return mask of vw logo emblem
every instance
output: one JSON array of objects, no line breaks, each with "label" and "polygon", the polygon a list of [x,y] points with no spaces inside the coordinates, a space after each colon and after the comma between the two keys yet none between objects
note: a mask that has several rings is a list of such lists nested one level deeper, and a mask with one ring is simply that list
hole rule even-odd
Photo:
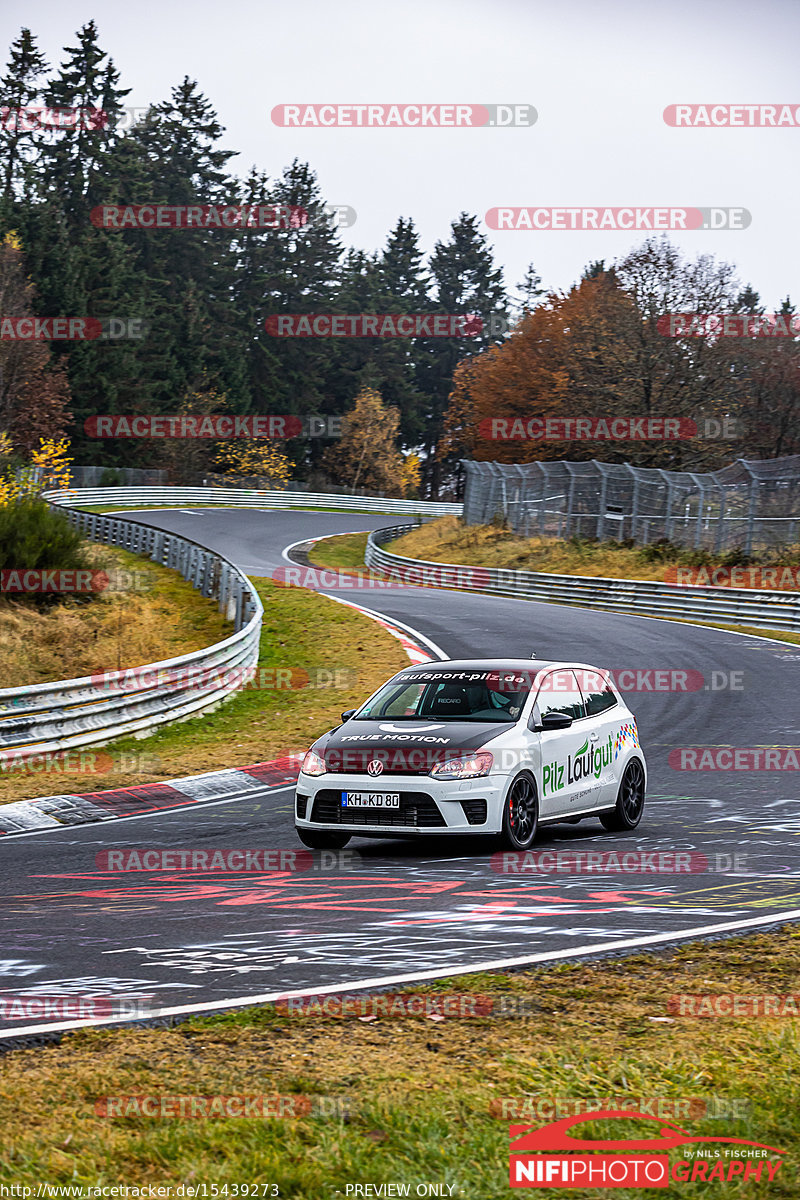
[{"label": "vw logo emblem", "polygon": [[380,760],[373,759],[368,763],[367,770],[368,774],[373,777],[378,776],[383,772],[384,766]]}]

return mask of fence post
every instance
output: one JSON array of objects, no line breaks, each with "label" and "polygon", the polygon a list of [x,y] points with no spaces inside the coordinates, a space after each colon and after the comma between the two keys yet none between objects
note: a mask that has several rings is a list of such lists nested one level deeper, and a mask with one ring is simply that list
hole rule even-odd
[{"label": "fence post", "polygon": [[596,468],[601,470],[602,481],[600,491],[599,510],[596,528],[596,537],[598,541],[603,540],[604,529],[605,525],[605,512],[607,489],[607,474],[604,472],[599,463],[592,463]]},{"label": "fence post", "polygon": [[[750,495],[748,513],[748,521],[744,549],[744,553],[749,555],[752,549],[755,517],[755,511],[758,499],[758,483],[749,467],[747,469],[750,475]],[[745,465],[743,460],[739,460]]]},{"label": "fence post", "polygon": [[715,542],[715,552],[719,554],[723,545],[725,516],[727,497],[727,490],[723,485],[719,485],[721,495],[717,523],[717,530]]}]

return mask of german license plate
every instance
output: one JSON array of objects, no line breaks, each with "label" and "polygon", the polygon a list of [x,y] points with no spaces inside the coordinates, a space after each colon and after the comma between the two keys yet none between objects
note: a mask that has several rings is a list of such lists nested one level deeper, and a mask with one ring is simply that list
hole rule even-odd
[{"label": "german license plate", "polygon": [[380,808],[400,808],[400,793],[350,792],[343,792],[341,794],[341,807]]}]

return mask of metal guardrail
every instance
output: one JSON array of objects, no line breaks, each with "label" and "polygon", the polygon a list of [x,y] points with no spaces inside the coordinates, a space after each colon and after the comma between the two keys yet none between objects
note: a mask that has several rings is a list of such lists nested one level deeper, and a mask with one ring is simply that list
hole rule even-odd
[{"label": "metal guardrail", "polygon": [[262,508],[322,508],[352,510],[392,514],[414,514],[434,516],[461,515],[463,505],[455,503],[353,496],[319,493],[302,493],[278,490],[264,491],[214,487],[169,487],[78,488],[67,491],[45,493],[45,498],[57,503],[141,507],[148,505],[207,507],[217,505]]},{"label": "metal guardrail", "polygon": [[392,578],[414,585],[449,586],[471,591],[640,615],[744,625],[756,628],[800,631],[800,593],[795,592],[706,587],[686,587],[653,581],[568,576],[533,572],[445,564],[404,557],[382,548],[385,544],[418,527],[418,523],[381,528],[368,536],[365,558],[366,565]]},{"label": "metal guardrail", "polygon": [[104,742],[127,734],[142,736],[164,724],[199,714],[220,703],[246,683],[257,666],[263,605],[247,577],[231,561],[183,536],[124,518],[82,512],[65,505],[64,493],[44,493],[45,499],[65,513],[71,524],[96,541],[112,544],[176,570],[206,597],[217,600],[219,611],[235,624],[233,636],[204,649],[153,664],[71,680],[0,690],[0,762],[61,751]]}]

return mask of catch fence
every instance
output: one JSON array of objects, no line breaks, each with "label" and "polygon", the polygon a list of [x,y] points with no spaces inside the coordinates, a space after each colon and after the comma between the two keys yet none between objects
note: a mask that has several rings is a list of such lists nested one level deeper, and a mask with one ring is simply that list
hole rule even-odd
[{"label": "catch fence", "polygon": [[518,465],[465,461],[464,523],[485,525],[499,518],[506,520],[512,529],[523,536],[572,537],[625,540],[646,544],[663,539],[688,548],[702,548],[720,553],[737,548],[746,554],[759,549],[796,545],[800,539],[800,455],[766,460],[739,459],[728,467],[709,473],[672,471],[598,462],[541,461]]}]

